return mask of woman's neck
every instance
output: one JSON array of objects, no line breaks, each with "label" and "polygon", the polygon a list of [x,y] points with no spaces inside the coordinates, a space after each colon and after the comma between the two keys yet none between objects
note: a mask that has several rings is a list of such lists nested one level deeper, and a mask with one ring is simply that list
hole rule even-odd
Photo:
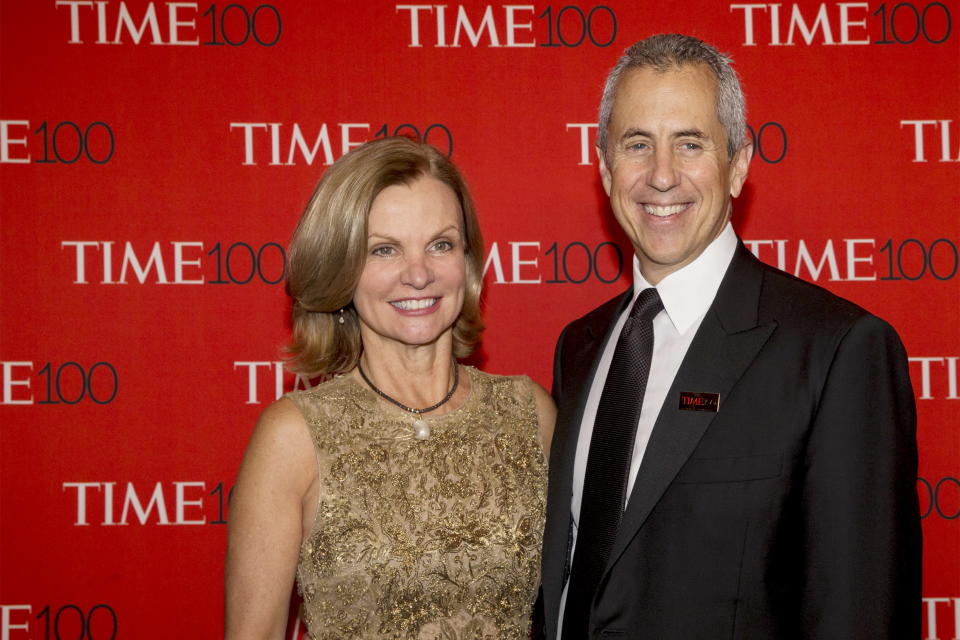
[{"label": "woman's neck", "polygon": [[[429,345],[406,345],[394,342],[386,343],[379,336],[364,340],[364,349],[360,359],[360,365],[369,381],[382,392],[399,402],[410,407],[421,408],[435,404],[446,396],[453,384],[455,362],[452,353],[452,336],[447,334]],[[354,372],[361,384],[368,384],[359,377],[358,372]],[[450,401],[455,401],[460,394],[456,392]]]}]

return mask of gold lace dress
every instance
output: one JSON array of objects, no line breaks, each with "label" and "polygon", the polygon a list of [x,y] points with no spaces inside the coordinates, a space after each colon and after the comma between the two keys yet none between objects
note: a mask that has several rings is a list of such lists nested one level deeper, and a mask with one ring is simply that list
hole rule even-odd
[{"label": "gold lace dress", "polygon": [[318,509],[311,531],[301,548],[297,575],[298,589],[303,599],[302,616],[313,640],[403,638],[423,640],[501,640],[528,639],[531,611],[539,583],[540,553],[545,505],[546,468],[540,443],[532,386],[530,378],[493,376],[467,367],[472,387],[468,400],[450,414],[427,419],[432,433],[427,440],[413,439],[413,415],[387,403],[348,376],[335,378],[312,389],[288,394],[306,418],[318,458],[320,485]]}]

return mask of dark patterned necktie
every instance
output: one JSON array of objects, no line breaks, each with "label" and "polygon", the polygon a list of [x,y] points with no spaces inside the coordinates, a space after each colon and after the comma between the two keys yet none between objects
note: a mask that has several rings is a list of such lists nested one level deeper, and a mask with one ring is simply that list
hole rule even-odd
[{"label": "dark patterned necktie", "polygon": [[656,288],[648,288],[640,293],[620,334],[605,382],[594,423],[584,479],[575,550],[565,606],[562,635],[563,640],[582,640],[588,637],[588,623],[591,604],[608,559],[623,513],[628,476],[635,437],[651,362],[654,338],[652,320],[663,307]]}]

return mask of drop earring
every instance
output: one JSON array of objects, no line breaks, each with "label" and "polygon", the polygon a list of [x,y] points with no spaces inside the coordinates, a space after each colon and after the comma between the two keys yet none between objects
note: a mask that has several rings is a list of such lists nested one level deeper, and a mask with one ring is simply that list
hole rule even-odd
[{"label": "drop earring", "polygon": [[340,325],[341,325],[345,324],[344,315],[344,309],[341,307],[339,311],[339,317],[338,321]]}]

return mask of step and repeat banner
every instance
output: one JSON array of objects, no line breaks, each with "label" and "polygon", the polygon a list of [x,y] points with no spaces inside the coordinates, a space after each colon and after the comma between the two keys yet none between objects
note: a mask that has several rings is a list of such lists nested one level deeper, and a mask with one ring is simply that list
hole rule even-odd
[{"label": "step and repeat banner", "polygon": [[[850,299],[893,323],[908,348],[919,416],[920,473],[917,482],[925,538],[923,639],[960,638],[960,213],[960,1],[777,2],[570,0],[534,3],[246,0],[228,3],[95,0],[0,0],[0,544],[0,639],[7,640],[217,638],[223,631],[223,566],[230,493],[247,439],[261,410],[279,395],[308,383],[283,370],[282,349],[290,335],[290,305],[283,288],[285,249],[298,218],[324,168],[361,142],[395,133],[427,140],[460,165],[475,196],[487,247],[484,299],[487,332],[472,362],[494,373],[526,373],[549,388],[554,343],[564,324],[628,287],[632,252],[609,211],[592,150],[603,78],[627,45],[656,32],[686,32],[732,54],[748,97],[750,133],[757,145],[746,188],[735,204],[734,226],[760,259]],[[302,634],[293,618],[288,638]]]}]

